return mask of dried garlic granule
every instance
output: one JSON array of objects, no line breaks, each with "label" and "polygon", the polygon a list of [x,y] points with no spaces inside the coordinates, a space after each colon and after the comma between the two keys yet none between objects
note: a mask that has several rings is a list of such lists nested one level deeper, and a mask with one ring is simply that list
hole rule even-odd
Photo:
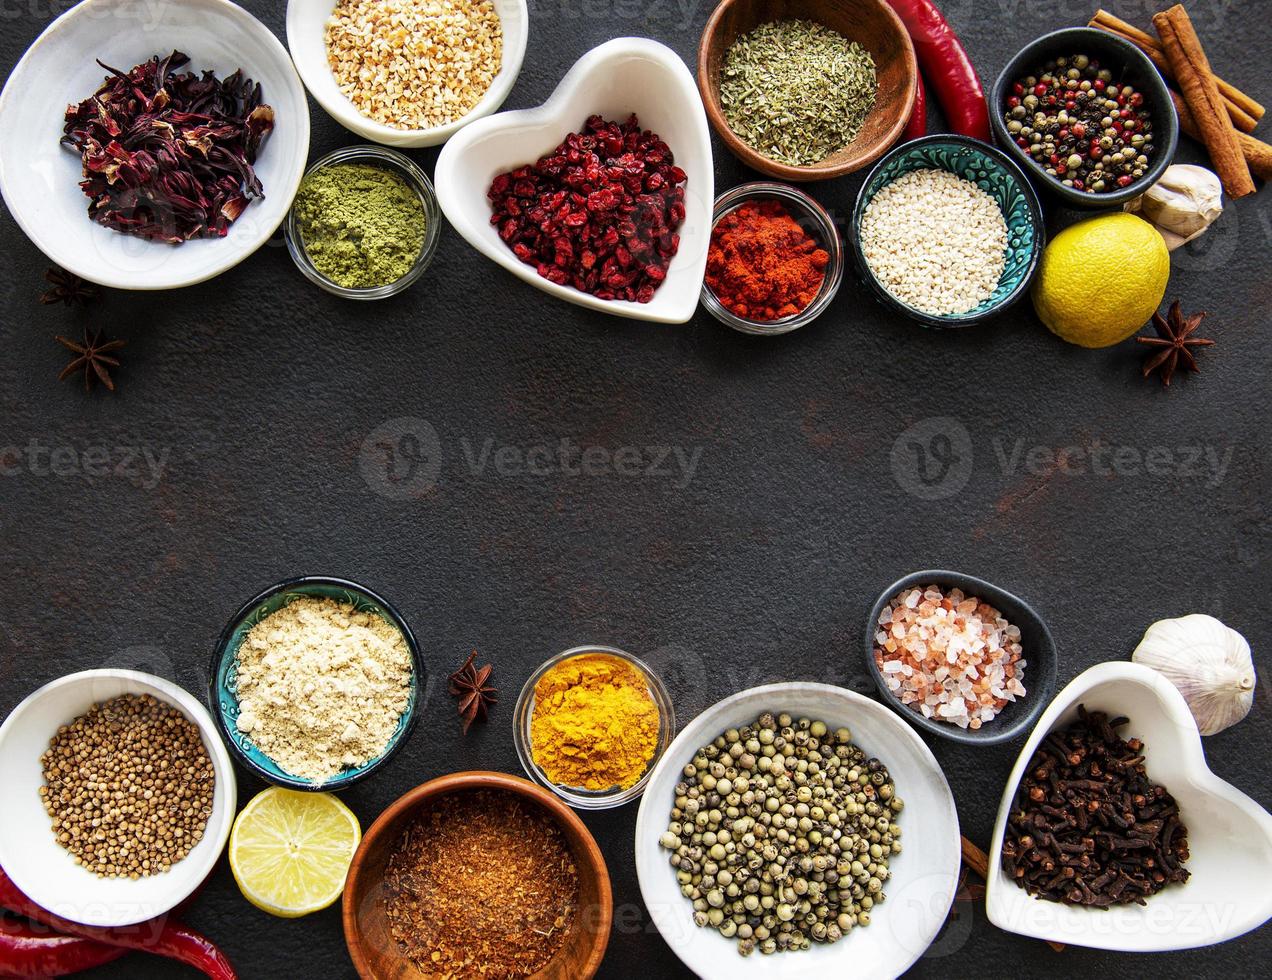
[{"label": "dried garlic granule", "polygon": [[329,66],[341,91],[365,117],[397,129],[423,129],[449,124],[468,114],[486,93],[501,69],[503,40],[501,20],[491,0],[339,0],[326,26],[325,37]]}]

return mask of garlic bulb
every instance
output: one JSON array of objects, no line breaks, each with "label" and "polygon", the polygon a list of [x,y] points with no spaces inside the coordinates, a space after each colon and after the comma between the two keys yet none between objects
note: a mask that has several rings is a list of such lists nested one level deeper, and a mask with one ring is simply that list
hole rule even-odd
[{"label": "garlic bulb", "polygon": [[1227,728],[1244,718],[1252,707],[1256,677],[1249,645],[1241,634],[1209,615],[1193,614],[1181,618],[1158,621],[1150,626],[1132,656],[1133,661],[1157,670],[1177,687],[1190,707],[1202,735],[1214,734]]},{"label": "garlic bulb", "polygon": [[1163,236],[1169,250],[1173,250],[1202,234],[1222,214],[1222,187],[1218,177],[1208,169],[1196,165],[1176,164],[1168,167],[1159,181],[1151,186],[1143,195],[1126,204],[1124,210],[1138,215],[1155,226]]}]

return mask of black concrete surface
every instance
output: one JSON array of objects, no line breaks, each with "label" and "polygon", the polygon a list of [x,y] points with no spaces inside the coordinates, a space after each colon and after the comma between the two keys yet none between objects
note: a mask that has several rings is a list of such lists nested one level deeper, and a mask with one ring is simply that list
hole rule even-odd
[{"label": "black concrete surface", "polygon": [[[88,313],[37,305],[45,261],[6,214],[0,218],[0,447],[10,447],[0,479],[0,715],[38,685],[73,670],[116,664],[157,671],[201,693],[212,643],[243,599],[283,577],[315,572],[359,579],[395,601],[412,623],[436,679],[477,647],[504,695],[489,724],[462,738],[451,700],[434,684],[413,740],[385,771],[344,795],[366,825],[403,791],[435,775],[476,767],[520,772],[511,737],[511,705],[526,675],[545,657],[580,642],[609,642],[644,656],[662,670],[683,721],[730,692],[768,681],[818,678],[872,693],[860,656],[864,616],[881,587],[915,568],[949,567],[987,578],[1027,599],[1047,619],[1058,644],[1060,685],[1097,661],[1126,658],[1149,622],[1191,612],[1213,613],[1247,635],[1266,674],[1269,641],[1269,256],[1272,198],[1267,190],[1230,207],[1204,241],[1175,254],[1168,296],[1208,312],[1202,374],[1179,378],[1168,391],[1139,378],[1137,344],[1091,353],[1053,339],[1026,305],[967,333],[930,333],[886,313],[851,279],[818,323],[780,340],[737,336],[701,313],[686,327],[646,326],[556,303],[483,260],[448,228],[432,269],[407,295],[379,304],[344,303],[307,284],[277,243],[214,282],[168,294],[110,293]],[[1272,929],[1205,951],[1138,957],[1071,948],[1062,954],[989,926],[980,907],[961,903],[957,922],[912,970],[912,977],[1029,976],[1250,977],[1267,973]],[[691,0],[548,0],[532,3],[530,48],[508,109],[540,103],[578,55],[616,34],[653,35],[690,60],[710,4]],[[274,919],[246,904],[223,863],[189,920],[223,945],[246,978],[352,977],[336,908],[296,922]],[[613,873],[617,919],[602,977],[686,975],[642,908],[631,855],[636,806],[586,816]],[[945,7],[987,84],[1021,44],[1055,27],[1086,22],[1095,1],[948,0]],[[1265,0],[1188,4],[1222,75],[1272,101],[1271,33]],[[965,834],[984,845],[1019,742],[985,749],[929,740],[951,783]],[[1272,803],[1272,718],[1264,681],[1251,717],[1205,744],[1212,768],[1263,803]],[[115,396],[55,381],[66,357],[53,335],[78,333],[86,322],[128,340]],[[66,2],[7,0],[0,5],[0,66],[6,72]],[[190,976],[162,962],[130,955],[97,978]],[[843,221],[861,180],[857,175],[810,188]],[[312,155],[355,142],[314,105]],[[718,190],[752,178],[716,142]],[[1160,0],[1113,0],[1105,6],[1143,26]],[[285,5],[249,0],[246,4],[282,37]],[[1204,162],[1198,146],[1183,140],[1179,160]],[[261,787],[243,775],[242,802]],[[431,170],[436,151],[413,154]]]}]

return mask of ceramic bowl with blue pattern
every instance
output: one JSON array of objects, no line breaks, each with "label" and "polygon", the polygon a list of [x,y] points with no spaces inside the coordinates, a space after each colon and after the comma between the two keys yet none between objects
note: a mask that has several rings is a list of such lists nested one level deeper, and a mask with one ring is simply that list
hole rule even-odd
[{"label": "ceramic bowl with blue pattern", "polygon": [[[1020,168],[1002,152],[979,140],[954,134],[940,134],[923,137],[894,148],[877,163],[864,182],[856,200],[849,236],[859,276],[886,306],[922,324],[942,329],[973,325],[1008,308],[1026,292],[1038,263],[1045,241],[1045,228],[1038,196]],[[1009,233],[1005,266],[994,294],[973,309],[963,313],[943,315],[924,312],[894,297],[871,271],[860,242],[861,221],[866,208],[880,190],[903,175],[919,169],[942,169],[975,183],[995,200],[1004,216]]]},{"label": "ceramic bowl with blue pattern", "polygon": [[[363,779],[381,766],[403,746],[414,726],[418,704],[424,692],[425,670],[416,640],[404,619],[389,602],[364,586],[343,579],[319,576],[304,576],[281,582],[267,589],[243,605],[225,627],[213,655],[209,688],[214,717],[222,736],[236,758],[249,770],[269,783],[301,791],[339,791]],[[413,669],[408,702],[388,743],[378,756],[359,767],[346,769],[322,782],[315,782],[286,772],[238,729],[239,703],[235,692],[238,650],[249,630],[267,616],[302,596],[333,599],[384,619],[401,633],[411,654]]]}]

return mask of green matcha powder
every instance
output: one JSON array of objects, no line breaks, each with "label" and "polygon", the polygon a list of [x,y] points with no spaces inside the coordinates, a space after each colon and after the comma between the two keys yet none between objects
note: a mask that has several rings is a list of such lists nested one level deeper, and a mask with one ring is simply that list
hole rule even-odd
[{"label": "green matcha powder", "polygon": [[423,246],[427,225],[425,210],[411,183],[395,172],[372,165],[348,163],[326,167],[304,178],[294,205],[305,249],[317,270],[339,286],[354,289],[374,288],[395,282],[411,269]]}]

